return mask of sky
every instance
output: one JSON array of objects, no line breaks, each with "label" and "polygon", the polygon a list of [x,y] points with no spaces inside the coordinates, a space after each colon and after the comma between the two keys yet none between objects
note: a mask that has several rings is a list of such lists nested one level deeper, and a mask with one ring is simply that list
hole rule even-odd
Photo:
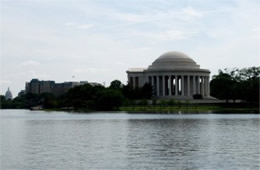
[{"label": "sky", "polygon": [[0,0],[0,94],[4,94],[9,86],[14,96],[21,90],[25,90],[25,82],[29,82],[33,77],[42,80],[53,80],[57,82],[72,81],[82,81],[97,82],[108,86],[112,80],[118,79],[126,85],[127,79],[126,69],[130,68],[147,67],[160,55],[168,51],[181,51],[193,58],[202,68],[211,70],[211,76],[218,73],[218,69],[231,68],[242,68],[260,65],[260,0]]}]

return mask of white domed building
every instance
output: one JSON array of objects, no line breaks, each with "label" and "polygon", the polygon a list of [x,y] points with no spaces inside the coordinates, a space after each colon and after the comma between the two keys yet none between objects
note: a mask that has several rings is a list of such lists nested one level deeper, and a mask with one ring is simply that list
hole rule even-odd
[{"label": "white domed building", "polygon": [[153,87],[154,97],[159,98],[185,99],[192,99],[194,94],[201,94],[203,98],[210,98],[210,92],[209,81],[210,71],[207,69],[201,69],[199,65],[191,58],[187,55],[181,52],[174,51],[170,51],[165,53],[160,56],[147,68],[132,68],[127,71],[128,77],[128,83],[134,88],[138,87],[142,87],[146,83],[150,83]]},{"label": "white domed building", "polygon": [[12,98],[12,94],[8,86],[8,89],[5,94],[5,99],[8,100],[12,100],[13,96]]}]

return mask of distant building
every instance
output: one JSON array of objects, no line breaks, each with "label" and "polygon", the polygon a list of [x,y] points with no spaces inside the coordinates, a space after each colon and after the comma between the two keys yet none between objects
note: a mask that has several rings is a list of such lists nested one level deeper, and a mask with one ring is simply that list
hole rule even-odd
[{"label": "distant building", "polygon": [[38,94],[47,93],[52,93],[52,88],[54,88],[55,84],[55,82],[53,81],[40,81],[37,79],[33,79],[29,82],[26,82],[26,87],[25,89],[26,93]]},{"label": "distant building", "polygon": [[12,94],[8,86],[8,89],[5,94],[5,99],[8,100],[12,100],[13,96],[12,98]]},{"label": "distant building", "polygon": [[[26,82],[25,93],[41,94],[44,93],[51,93],[55,96],[59,96],[66,93],[69,89],[79,85],[90,84],[92,85],[92,83],[87,82],[89,81],[71,82],[55,83],[55,81],[41,81],[37,79],[33,79],[29,82]],[[99,84],[97,83],[96,83],[94,84]]]},{"label": "distant building", "polygon": [[94,87],[95,86],[103,86],[99,83],[93,82],[89,82],[88,84]]}]

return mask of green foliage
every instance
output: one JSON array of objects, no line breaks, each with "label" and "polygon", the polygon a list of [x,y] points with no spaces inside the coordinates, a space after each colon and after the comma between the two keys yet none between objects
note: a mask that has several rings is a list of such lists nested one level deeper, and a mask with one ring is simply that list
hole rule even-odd
[{"label": "green foliage", "polygon": [[202,99],[203,98],[201,94],[194,94],[193,97],[193,99]]},{"label": "green foliage", "polygon": [[175,105],[176,103],[177,102],[173,99],[169,99],[171,100],[168,100],[168,105],[171,106]]},{"label": "green foliage", "polygon": [[123,85],[121,82],[122,81],[116,80],[115,80],[111,82],[109,88],[114,89],[122,89]]},{"label": "green foliage", "polygon": [[168,104],[168,100],[160,100],[160,105],[163,106],[167,106]]},{"label": "green foliage", "polygon": [[158,103],[156,99],[153,99],[152,101],[152,105],[157,105],[157,103]]},{"label": "green foliage", "polygon": [[131,100],[138,99],[140,94],[140,88],[135,88],[135,89],[131,86],[129,84],[124,86],[123,85],[123,89],[122,91],[124,96],[129,99]]},{"label": "green foliage", "polygon": [[24,96],[26,95],[21,95],[23,96],[19,96],[13,99],[12,101],[13,105],[12,103],[13,107],[13,108],[20,109],[26,108],[25,107],[25,97]]},{"label": "green foliage", "polygon": [[104,89],[98,93],[97,99],[95,101],[95,109],[98,110],[109,110],[118,109],[121,105],[122,107],[124,97],[123,96],[119,91],[110,89]]},{"label": "green foliage", "polygon": [[236,68],[231,70],[225,69],[225,73],[221,70],[219,70],[219,74],[218,75],[214,75],[212,80],[210,83],[211,94],[212,96],[220,99],[224,99],[228,102],[230,99],[234,101],[238,99],[244,100],[250,102],[259,102],[259,91],[260,71],[260,67],[251,67],[249,68],[238,69]]},{"label": "green foliage", "polygon": [[67,94],[63,97],[65,98],[64,103],[64,107],[74,107],[75,109],[84,108],[93,108],[95,107],[95,103],[94,100],[97,99],[97,98],[99,91],[103,90],[106,88],[102,86],[92,86],[89,84],[84,84],[86,85],[78,86],[77,86],[69,90]]},{"label": "green foliage", "polygon": [[176,103],[177,106],[180,107],[182,106],[182,103],[179,99]]},{"label": "green foliage", "polygon": [[139,100],[138,105],[143,106],[147,106],[148,105],[148,101],[144,99],[140,101]]},{"label": "green foliage", "polygon": [[0,108],[5,109],[21,109],[25,108],[25,101],[24,96],[22,97],[17,97],[12,100],[6,100],[4,96],[1,95],[0,104]]},{"label": "green foliage", "polygon": [[119,89],[121,85],[121,82],[117,81],[113,81],[108,89],[103,86],[92,86],[88,84],[80,86],[77,86],[69,90],[67,94],[63,97],[62,103],[60,103],[60,107],[72,107],[76,109],[80,109],[99,110],[109,110],[116,109],[123,104],[124,98],[124,97]]},{"label": "green foliage", "polygon": [[43,104],[45,108],[49,109],[53,108],[57,108],[58,106],[58,101],[57,99],[53,94],[49,93],[44,93],[40,95],[42,99],[42,104]]},{"label": "green foliage", "polygon": [[144,102],[146,98],[151,98],[152,94],[152,88],[150,84],[146,84],[141,88],[137,88],[133,89],[133,88],[129,86],[125,86],[118,80],[113,80],[110,85],[108,89],[103,86],[94,86],[87,84],[81,86],[77,86],[71,89],[65,94],[59,97],[56,97],[52,94],[48,93],[40,94],[41,95],[33,94],[27,94],[21,95],[13,100],[7,101],[5,100],[4,96],[1,96],[1,108],[29,108],[40,105],[46,109],[61,108],[68,108],[88,110],[111,110],[118,109],[118,107],[122,106],[125,100],[127,101],[124,103],[133,103],[132,100],[135,99],[143,99],[142,104],[146,104]]},{"label": "green foliage", "polygon": [[141,91],[140,98],[145,99],[151,99],[151,98],[153,94],[153,88],[151,84],[147,83],[145,83],[143,87],[142,86]]},{"label": "green foliage", "polygon": [[2,109],[8,108],[12,108],[12,105],[11,100],[7,100],[6,101],[5,96],[1,95],[0,98],[0,108],[4,108]]},{"label": "green foliage", "polygon": [[122,91],[124,96],[129,99],[131,100],[144,99],[151,99],[153,93],[152,92],[152,88],[151,84],[146,83],[143,87],[139,88],[139,87],[134,88],[128,84],[129,85],[123,86],[123,90]]}]

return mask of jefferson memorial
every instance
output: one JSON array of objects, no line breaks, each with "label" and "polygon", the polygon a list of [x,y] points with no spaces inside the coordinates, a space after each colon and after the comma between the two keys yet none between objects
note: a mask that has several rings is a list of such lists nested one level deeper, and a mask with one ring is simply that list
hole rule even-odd
[{"label": "jefferson memorial", "polygon": [[193,99],[193,95],[197,94],[201,94],[204,99],[210,99],[210,92],[209,81],[210,71],[207,69],[201,69],[199,65],[191,58],[187,55],[181,52],[174,51],[170,51],[165,53],[160,56],[147,68],[132,68],[127,70],[128,78],[128,83],[134,88],[138,87],[142,87],[146,83],[152,84],[153,89],[153,93],[154,97],[158,98],[173,99]]}]

